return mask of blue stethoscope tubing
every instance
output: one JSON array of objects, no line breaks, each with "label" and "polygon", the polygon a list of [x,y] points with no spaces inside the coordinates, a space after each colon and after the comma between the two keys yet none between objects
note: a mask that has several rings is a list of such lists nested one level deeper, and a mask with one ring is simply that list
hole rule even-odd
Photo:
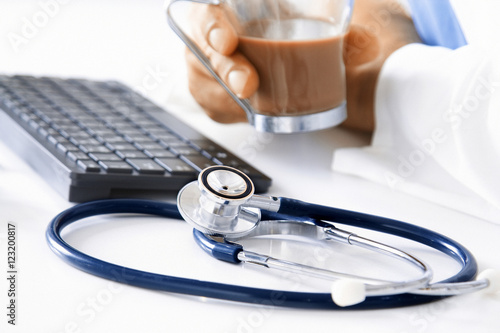
[{"label": "blue stethoscope tubing", "polygon": [[[248,303],[296,308],[345,310],[361,310],[391,308],[423,304],[444,298],[449,296],[422,295],[409,293],[393,295],[367,297],[364,302],[352,306],[340,307],[334,303],[330,293],[298,292],[257,288],[219,283],[152,273],[118,265],[87,255],[68,244],[61,236],[63,229],[75,222],[88,217],[112,214],[143,214],[175,219],[182,219],[175,204],[148,200],[126,199],[109,199],[76,205],[62,212],[53,219],[47,228],[46,237],[51,250],[69,264],[81,270],[99,277],[141,288]],[[262,210],[262,220],[282,220],[291,218],[296,221],[328,221],[372,230],[406,238],[428,246],[448,255],[461,265],[462,269],[453,276],[441,282],[446,283],[465,282],[473,280],[477,272],[477,264],[471,253],[464,247],[452,239],[422,227],[382,217],[313,204],[291,199],[281,198],[282,205],[277,214]]]}]

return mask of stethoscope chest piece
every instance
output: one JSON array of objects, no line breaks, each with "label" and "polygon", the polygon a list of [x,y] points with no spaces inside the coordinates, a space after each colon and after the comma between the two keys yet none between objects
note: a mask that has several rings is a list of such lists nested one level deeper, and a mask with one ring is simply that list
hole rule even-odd
[{"label": "stethoscope chest piece", "polygon": [[199,175],[198,180],[187,184],[178,194],[177,202],[179,211],[183,218],[196,229],[204,233],[213,235],[218,234],[238,237],[247,234],[255,228],[260,220],[260,211],[243,205],[252,198],[254,191],[254,186],[248,176],[236,169],[225,166],[214,166],[203,170]]}]

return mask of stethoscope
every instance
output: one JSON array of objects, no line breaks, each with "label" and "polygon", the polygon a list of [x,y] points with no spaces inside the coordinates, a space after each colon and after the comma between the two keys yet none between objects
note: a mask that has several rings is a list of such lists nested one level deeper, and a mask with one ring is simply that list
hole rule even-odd
[{"label": "stethoscope", "polygon": [[[261,304],[273,304],[286,307],[305,308],[353,309],[371,309],[400,307],[425,303],[452,296],[484,289],[494,293],[500,290],[500,273],[492,269],[485,270],[475,279],[477,272],[477,264],[473,256],[464,246],[445,236],[418,226],[382,217],[313,204],[287,198],[255,195],[253,184],[248,176],[239,170],[225,166],[214,166],[201,171],[198,180],[188,184],[179,192],[176,204],[148,200],[120,199],[103,200],[76,205],[61,213],[51,221],[46,234],[49,245],[55,253],[70,264],[86,272],[111,280],[139,287],[177,293],[234,301]],[[246,263],[332,280],[331,292],[327,293],[265,289],[197,280],[146,272],[110,263],[81,252],[67,243],[61,236],[62,230],[72,223],[91,216],[122,213],[154,215],[169,218],[185,220],[194,227],[194,238],[203,250],[217,259],[233,263]],[[318,268],[276,258],[246,250],[237,242],[241,239],[267,235],[312,237],[326,242],[337,241],[375,251],[399,259],[418,268],[421,273],[417,278],[397,282],[375,279]],[[338,228],[337,223],[398,236],[417,242],[442,252],[460,264],[461,268],[458,273],[440,282],[432,283],[432,269],[422,261],[406,252]],[[279,295],[279,303],[269,303]]]}]

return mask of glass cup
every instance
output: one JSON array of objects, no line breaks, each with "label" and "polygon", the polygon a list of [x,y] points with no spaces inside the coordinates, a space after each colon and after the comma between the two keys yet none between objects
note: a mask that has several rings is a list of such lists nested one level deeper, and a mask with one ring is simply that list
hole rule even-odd
[{"label": "glass cup", "polygon": [[[343,41],[350,21],[354,0],[226,0],[214,1],[192,0],[171,0],[167,8],[167,18],[170,26],[228,93],[245,111],[249,122],[259,131],[277,133],[289,133],[319,130],[335,126],[344,121],[346,117],[346,94],[345,71],[343,60]],[[239,38],[238,49],[255,67],[259,76],[259,86],[257,92],[248,99],[241,99],[237,97],[215,71],[206,56],[173,18],[172,6],[179,1],[188,1],[221,7],[238,33]]]}]

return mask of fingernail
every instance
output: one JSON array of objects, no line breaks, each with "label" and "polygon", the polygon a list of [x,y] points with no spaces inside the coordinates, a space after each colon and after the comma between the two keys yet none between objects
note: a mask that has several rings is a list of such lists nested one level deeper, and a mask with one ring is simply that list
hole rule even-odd
[{"label": "fingernail", "polygon": [[223,49],[224,48],[224,44],[227,43],[227,42],[224,30],[220,28],[213,28],[209,33],[208,37],[208,41],[211,47],[217,51],[219,51]]},{"label": "fingernail", "polygon": [[247,83],[248,77],[247,73],[241,70],[232,70],[228,75],[228,81],[229,85],[235,94],[239,96],[240,98]]}]

